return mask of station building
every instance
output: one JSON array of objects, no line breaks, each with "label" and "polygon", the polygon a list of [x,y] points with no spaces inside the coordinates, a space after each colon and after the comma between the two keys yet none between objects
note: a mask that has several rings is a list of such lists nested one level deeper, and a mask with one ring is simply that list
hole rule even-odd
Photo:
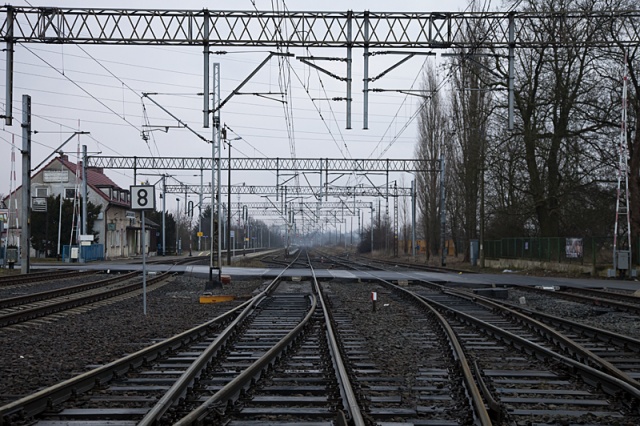
[{"label": "station building", "polygon": [[[141,218],[139,213],[131,210],[130,190],[120,187],[104,173],[103,169],[91,167],[87,169],[87,200],[93,204],[101,206],[101,211],[93,227],[97,242],[103,246],[103,258],[108,259],[131,257],[142,253],[140,245]],[[61,195],[63,199],[74,199],[76,190],[82,191],[82,164],[70,162],[67,155],[61,154],[31,176],[32,214],[37,214],[44,201],[45,209],[47,197]],[[5,207],[20,220],[22,205],[22,188],[18,187],[16,191],[2,200]],[[145,240],[146,252],[151,255],[155,254],[157,225],[147,219],[146,224]],[[22,224],[18,223],[18,229],[3,229],[2,243],[11,245],[13,241],[19,244]],[[61,235],[61,246],[69,245],[70,235]],[[62,221],[72,221],[73,217],[63,217]],[[39,255],[31,247],[31,257]],[[58,214],[58,212],[49,212],[49,214]],[[10,198],[13,205],[9,205]],[[11,237],[7,240],[9,232]]]}]

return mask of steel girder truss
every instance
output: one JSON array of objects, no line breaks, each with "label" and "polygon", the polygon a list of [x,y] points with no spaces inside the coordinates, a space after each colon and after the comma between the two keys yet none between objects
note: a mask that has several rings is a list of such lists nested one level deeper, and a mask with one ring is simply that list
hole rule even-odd
[{"label": "steel girder truss", "polygon": [[[293,210],[296,214],[296,220],[301,216],[299,215],[304,215],[307,220],[319,220],[325,218],[332,218],[338,220],[345,220],[345,217],[335,212],[328,210],[321,210],[317,213],[315,212],[311,213],[307,211],[297,209],[299,210]],[[271,209],[272,210],[256,210],[250,212],[250,217],[254,218],[259,217],[282,217],[281,213],[275,210]]]},{"label": "steel girder truss", "polygon": [[[621,34],[624,44],[637,43],[640,38],[640,11],[565,12],[561,13],[491,12],[487,13],[459,12],[444,13],[402,12],[295,12],[184,10],[154,10],[2,6],[1,10],[4,16],[0,24],[0,34],[5,41],[18,42],[106,44],[205,45],[213,46],[316,47],[408,48],[456,48],[534,47],[556,42],[555,35],[535,31],[536,24],[547,19],[562,20],[568,26],[579,28],[613,28]],[[561,45],[608,45],[607,40],[595,40],[585,33],[578,37],[561,41]],[[483,28],[483,33],[469,40],[465,32],[467,28]],[[510,40],[510,26],[515,29],[515,39]]]},{"label": "steel girder truss", "polygon": [[[297,196],[315,196],[317,197],[326,195],[336,197],[371,196],[376,197],[385,189],[381,187],[363,186],[330,186],[325,187],[315,186],[287,186],[287,195],[292,197]],[[231,194],[236,195],[282,195],[284,191],[283,186],[251,185],[231,185]],[[194,184],[192,185],[166,185],[165,192],[170,193],[185,194],[183,193],[192,194],[211,194],[211,185],[206,185],[202,186]],[[411,196],[411,188],[398,187],[397,192],[398,196]],[[222,186],[221,193],[226,196],[229,192],[227,186]]]},{"label": "steel girder truss", "polygon": [[[347,159],[315,158],[296,158],[292,159],[280,158],[231,158],[231,171],[277,171],[310,172],[340,172],[344,173],[373,172],[385,173],[390,172],[423,172],[440,171],[439,161],[434,161],[414,159]],[[96,167],[108,169],[153,170],[212,170],[212,158],[192,157],[131,157],[87,156],[87,167]],[[229,159],[222,159],[220,163],[220,170],[229,170]]]},{"label": "steel girder truss", "polygon": [[[297,210],[304,209],[312,211],[316,211],[316,209],[330,209],[336,211],[344,208],[347,209],[351,209],[355,207],[357,209],[367,209],[371,207],[371,202],[356,202],[352,201],[338,202],[303,202],[295,201],[287,204],[289,210]],[[240,202],[231,204],[232,209],[245,206],[253,212],[253,209],[279,209],[281,206],[277,204],[266,202]]]}]

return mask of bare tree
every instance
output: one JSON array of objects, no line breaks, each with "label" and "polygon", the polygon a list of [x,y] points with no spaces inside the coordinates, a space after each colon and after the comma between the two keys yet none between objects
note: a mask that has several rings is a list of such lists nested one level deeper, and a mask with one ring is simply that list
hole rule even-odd
[{"label": "bare tree", "polygon": [[[416,149],[416,158],[434,163],[440,160],[448,132],[446,113],[443,97],[438,89],[439,84],[433,64],[429,61],[424,73],[422,88],[425,93],[429,93],[421,105],[419,117],[419,140]],[[436,171],[417,173],[417,198],[426,245],[427,259],[439,252],[440,232],[440,216],[439,189],[440,177]]]},{"label": "bare tree", "polygon": [[[453,72],[452,85],[453,89],[451,106],[452,128],[455,133],[453,138],[455,154],[452,159],[452,182],[461,196],[460,207],[456,212],[466,241],[478,238],[479,224],[478,210],[481,192],[481,183],[487,140],[489,117],[491,113],[491,94],[482,77],[486,74],[487,60],[481,56],[476,56],[476,52],[462,52],[452,64]],[[469,244],[465,244],[465,260],[469,260]]]},{"label": "bare tree", "polygon": [[[562,226],[569,201],[591,182],[594,173],[599,173],[602,163],[593,159],[598,157],[604,141],[600,132],[608,126],[607,119],[611,107],[602,96],[601,85],[597,73],[600,63],[593,49],[588,49],[587,44],[602,37],[602,29],[596,20],[583,21],[566,19],[567,10],[590,12],[595,10],[599,0],[525,0],[522,9],[527,12],[544,13],[546,18],[529,20],[527,31],[532,31],[539,35],[541,46],[529,49],[516,49],[516,74],[515,90],[516,126],[512,138],[523,147],[522,168],[526,173],[524,190],[535,210],[535,222],[531,224],[541,236],[559,236],[567,232]],[[495,67],[503,76],[503,82],[509,81],[505,61],[496,60]],[[548,17],[550,13],[557,14],[552,18]]]}]

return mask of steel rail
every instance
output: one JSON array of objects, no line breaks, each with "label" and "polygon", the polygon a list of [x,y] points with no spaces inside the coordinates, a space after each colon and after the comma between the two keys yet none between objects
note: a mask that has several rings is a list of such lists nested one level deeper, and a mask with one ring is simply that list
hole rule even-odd
[{"label": "steel rail", "polygon": [[615,342],[616,345],[631,349],[640,352],[640,340],[604,329],[601,329],[567,319],[555,316],[514,304],[506,302],[499,302],[517,310],[523,312],[527,315],[532,317],[536,317],[543,321],[561,324],[570,328],[575,331],[593,336],[602,336],[602,340],[608,342]]},{"label": "steel rail", "polygon": [[[490,416],[487,410],[482,396],[483,394],[476,384],[476,380],[462,345],[458,339],[455,332],[443,315],[439,312],[424,299],[412,292],[383,279],[378,280],[396,290],[400,291],[422,305],[426,309],[435,316],[451,344],[451,348],[453,355],[462,371],[463,379],[467,389],[477,421],[483,426],[490,426],[493,424]],[[495,414],[500,415],[500,413]]]},{"label": "steel rail", "polygon": [[49,407],[63,402],[75,395],[89,390],[96,386],[109,381],[114,377],[123,375],[147,362],[151,361],[168,352],[173,351],[209,333],[211,327],[229,320],[238,310],[242,309],[251,302],[251,299],[221,315],[203,324],[181,333],[164,341],[160,342],[117,360],[57,384],[15,401],[0,408],[0,426],[11,423],[9,417],[18,414],[25,417],[32,417],[44,411]]},{"label": "steel rail", "polygon": [[575,294],[579,296],[590,295],[599,300],[610,300],[623,303],[626,305],[631,304],[640,303],[640,297],[634,295],[630,293],[629,294],[619,293],[591,288],[585,288],[563,287],[561,291],[562,294]]},{"label": "steel rail", "polygon": [[[291,266],[289,265],[281,271],[263,291],[252,298],[243,310],[217,337],[198,357],[143,418],[137,426],[147,426],[156,424],[167,411],[180,400],[206,367],[217,352],[237,330],[237,326],[275,289],[284,273]],[[246,380],[251,380],[253,374],[249,376],[244,374],[254,366],[252,365],[183,419],[190,418],[192,422],[207,415],[209,406],[231,396],[246,384]],[[272,355],[271,349],[255,363],[259,363],[267,354]],[[298,260],[298,254],[292,263]],[[277,346],[281,349],[280,342]]]},{"label": "steel rail", "polygon": [[[460,343],[453,329],[443,316],[426,301],[418,295],[410,291],[383,279],[371,275],[374,280],[390,287],[398,291],[411,298],[425,308],[436,317],[444,332],[449,340],[454,357],[458,363],[462,372],[464,382],[470,397],[475,416],[482,426],[492,426],[491,418],[486,408],[482,397],[482,393],[478,387],[471,368],[464,352],[464,349]],[[358,269],[352,266],[353,269]],[[367,271],[360,271],[367,273]]]},{"label": "steel rail", "polygon": [[[640,305],[622,302],[611,299],[606,299],[601,296],[593,297],[579,294],[568,291],[556,291],[553,295],[572,301],[577,301],[583,303],[590,303],[596,306],[606,306],[620,311],[632,313],[636,315],[640,315]],[[548,294],[548,290],[533,287],[521,286],[517,287],[526,291],[542,294]]]},{"label": "steel rail", "polygon": [[[453,313],[463,321],[480,326],[483,330],[504,341],[512,343],[516,347],[526,348],[542,358],[549,358],[554,359],[568,367],[579,374],[585,381],[593,386],[600,386],[607,394],[618,396],[622,393],[629,397],[629,401],[636,401],[640,400],[640,390],[626,381],[576,360],[558,353],[554,351],[510,332],[466,313],[453,309],[433,300],[428,300],[428,304],[433,304],[443,310]],[[478,297],[461,294],[459,291],[455,291],[445,290],[444,293],[469,300],[475,301]],[[543,325],[546,330],[550,328]],[[640,411],[640,406],[635,409]],[[423,296],[418,296],[426,300]]]},{"label": "steel rail", "polygon": [[353,426],[365,426],[365,422],[358,404],[356,396],[348,376],[347,370],[343,361],[343,356],[340,350],[333,328],[333,323],[331,314],[325,303],[324,299],[316,277],[315,271],[312,266],[311,261],[307,252],[307,261],[312,275],[314,286],[319,297],[325,320],[327,332],[327,338],[337,372],[338,379],[343,397],[346,401],[347,410]]},{"label": "steel rail", "polygon": [[64,279],[85,274],[88,272],[84,271],[50,271],[48,272],[40,272],[4,277],[0,279],[0,287],[8,286],[17,284],[41,281],[45,280]]},{"label": "steel rail", "polygon": [[425,264],[404,262],[399,262],[392,260],[388,260],[376,259],[365,256],[357,256],[360,258],[368,260],[375,263],[379,263],[385,265],[394,265],[428,271],[431,272],[452,273],[456,273],[477,274],[477,272],[467,270],[444,267],[434,266],[430,266]]},{"label": "steel rail", "polygon": [[469,298],[490,309],[502,313],[506,313],[520,322],[526,323],[531,328],[537,331],[543,330],[549,341],[563,348],[572,350],[574,356],[581,358],[580,362],[587,364],[587,360],[608,374],[621,380],[639,389],[640,389],[640,383],[610,363],[578,343],[547,325],[529,316],[479,295],[468,296],[458,290],[446,290],[446,294],[464,295],[465,298]]},{"label": "steel rail", "polygon": [[[311,308],[303,320],[292,330],[267,352],[214,394],[205,401],[198,407],[180,420],[174,423],[174,426],[181,426],[190,425],[203,420],[217,404],[224,403],[236,397],[248,384],[262,373],[266,368],[274,363],[277,358],[293,341],[298,336],[299,336],[314,314],[317,307],[317,297],[312,295],[311,298]],[[142,422],[138,423],[138,426],[149,426],[154,424],[154,422],[145,422],[146,416]]]},{"label": "steel rail", "polygon": [[[55,303],[27,309],[21,310],[0,316],[0,327],[2,327],[62,311],[107,299],[141,289],[141,283],[139,282],[110,290],[70,299]],[[167,278],[170,274],[166,272],[148,280],[147,284],[153,284]]]},{"label": "steel rail", "polygon": [[34,302],[72,294],[96,288],[107,285],[112,282],[115,282],[126,279],[138,274],[137,272],[131,272],[131,273],[89,283],[81,284],[63,288],[30,294],[4,299],[0,299],[0,309],[2,309]]}]

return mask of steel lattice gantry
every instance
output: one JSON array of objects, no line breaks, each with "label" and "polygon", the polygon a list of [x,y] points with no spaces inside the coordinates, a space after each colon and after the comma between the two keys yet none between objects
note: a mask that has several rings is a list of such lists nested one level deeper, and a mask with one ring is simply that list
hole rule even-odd
[{"label": "steel lattice gantry", "polygon": [[[345,12],[244,11],[177,10],[29,7],[5,5],[0,10],[0,37],[6,42],[6,125],[12,125],[13,43],[56,43],[143,45],[202,45],[208,61],[209,48],[218,46],[291,48],[296,47],[345,47],[347,51],[347,100],[350,100],[352,48],[364,48],[364,95],[366,108],[369,82],[368,71],[369,49],[414,49],[406,54],[425,53],[424,49],[507,49],[511,69],[514,48],[540,47],[552,44],[562,46],[574,45],[605,46],[612,42],[604,37],[591,37],[590,29],[601,28],[617,36],[619,45],[635,45],[640,39],[640,11],[596,11],[592,12],[568,11],[561,13],[499,12]],[[538,22],[555,19],[568,27],[587,29],[577,36],[559,38],[554,34],[536,30]],[[513,76],[510,71],[509,80],[510,112],[513,104]],[[470,29],[476,34],[472,39],[466,35]],[[364,129],[369,125],[365,111]],[[350,128],[350,114],[347,114],[347,128]],[[512,127],[512,113],[508,116]],[[208,63],[205,68],[208,75]]]},{"label": "steel lattice gantry", "polygon": [[[365,202],[303,202],[295,201],[288,204],[289,208],[298,210],[303,209],[314,211],[317,209],[328,209],[336,211],[344,208],[349,209],[353,208],[360,209],[367,209],[371,207],[371,202]],[[280,207],[279,205],[266,202],[239,202],[235,203],[231,203],[232,210],[237,208],[246,207],[250,209],[276,209]]]},{"label": "steel lattice gantry", "polygon": [[[365,186],[336,186],[331,185],[323,187],[315,186],[286,186],[288,196],[315,196],[317,197],[326,195],[334,197],[375,196],[380,195],[386,189],[377,187]],[[252,185],[232,185],[230,193],[236,195],[277,195],[284,193],[284,186]],[[166,185],[165,189],[166,193],[187,194],[207,194],[212,193],[210,184],[202,186],[193,184],[191,185]],[[398,187],[397,192],[398,196],[411,196],[411,188]],[[229,188],[223,185],[220,192],[224,195],[229,194]]]},{"label": "steel lattice gantry", "polygon": [[[408,159],[342,159],[320,158],[295,158],[291,159],[281,158],[231,158],[231,171],[286,171],[309,172],[340,172],[344,173],[363,172],[434,172],[440,170],[439,161],[435,161]],[[152,170],[210,170],[214,165],[211,158],[193,157],[126,157],[104,156],[87,156],[87,166],[109,169]],[[220,169],[229,170],[229,160],[223,158],[220,162]]]},{"label": "steel lattice gantry", "polygon": [[[101,8],[21,7],[6,5],[0,8],[4,15],[0,25],[0,33],[5,41],[39,43],[194,45],[226,46],[303,47],[446,48],[510,47],[513,43],[520,47],[534,47],[548,44],[552,35],[534,31],[534,23],[547,19],[561,19],[571,26],[588,28],[610,26],[622,32],[625,44],[633,44],[640,39],[639,11],[607,11],[591,12],[569,11],[562,13],[501,12],[346,12],[249,11],[105,9]],[[590,35],[584,34],[582,39],[561,40],[562,45],[606,45],[606,40],[587,40]],[[464,30],[470,28],[483,28],[484,34],[469,40]],[[515,37],[510,39],[510,26],[516,29]]]}]

